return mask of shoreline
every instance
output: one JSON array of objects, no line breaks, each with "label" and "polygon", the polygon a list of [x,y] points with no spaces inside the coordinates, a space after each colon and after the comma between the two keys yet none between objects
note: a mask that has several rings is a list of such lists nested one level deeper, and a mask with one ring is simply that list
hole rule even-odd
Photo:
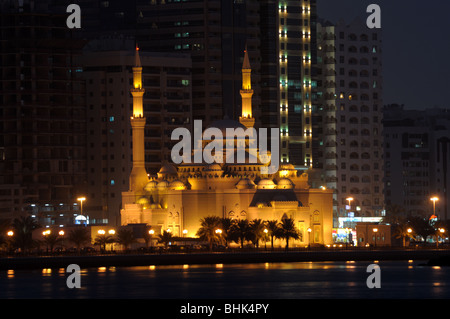
[{"label": "shoreline", "polygon": [[449,265],[450,250],[371,250],[357,251],[344,250],[340,251],[285,251],[225,252],[181,253],[147,254],[89,255],[59,256],[27,257],[0,257],[0,270],[40,269],[49,268],[65,268],[71,264],[78,264],[80,268],[103,267],[125,267],[158,265],[211,264],[273,263],[292,262],[350,261],[375,261],[428,260],[430,265],[439,265],[435,262],[443,259],[444,265]]}]

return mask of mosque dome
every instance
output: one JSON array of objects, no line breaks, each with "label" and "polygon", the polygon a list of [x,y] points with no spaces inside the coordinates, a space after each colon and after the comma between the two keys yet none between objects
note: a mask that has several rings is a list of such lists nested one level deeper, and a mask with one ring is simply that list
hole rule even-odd
[{"label": "mosque dome", "polygon": [[181,181],[179,180],[175,180],[170,183],[170,189],[175,190],[182,190],[186,189],[186,185]]},{"label": "mosque dome", "polygon": [[170,185],[168,181],[164,180],[160,181],[157,185],[157,188],[160,189],[164,189],[169,188]]},{"label": "mosque dome", "polygon": [[276,187],[275,183],[270,179],[264,178],[266,179],[261,179],[258,183],[258,189],[275,189]]},{"label": "mosque dome", "polygon": [[290,179],[286,178],[283,178],[279,180],[277,184],[277,189],[293,189],[295,185],[293,183]]},{"label": "mosque dome", "polygon": [[222,133],[223,137],[227,136],[226,132],[227,128],[233,129],[240,128],[244,129],[245,130],[247,129],[244,125],[237,121],[229,119],[230,118],[223,118],[225,119],[215,121],[208,126],[208,128],[218,128]]},{"label": "mosque dome", "polygon": [[162,166],[158,173],[159,174],[177,174],[177,170],[174,165],[171,164],[167,162],[164,162]]},{"label": "mosque dome", "polygon": [[239,189],[254,189],[256,185],[251,179],[247,178],[243,178],[236,184],[236,188]]},{"label": "mosque dome", "polygon": [[158,184],[158,182],[154,180],[151,180],[151,181],[147,183],[145,187],[144,186],[145,191],[151,191],[156,189]]},{"label": "mosque dome", "polygon": [[293,164],[288,163],[284,163],[280,165],[279,170],[295,170],[295,168]]}]

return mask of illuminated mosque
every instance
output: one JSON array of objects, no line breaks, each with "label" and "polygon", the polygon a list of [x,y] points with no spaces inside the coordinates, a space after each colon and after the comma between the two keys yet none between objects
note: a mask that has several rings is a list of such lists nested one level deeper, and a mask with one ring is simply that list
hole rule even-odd
[{"label": "illuminated mosque", "polygon": [[[294,241],[293,245],[321,244],[325,245],[332,244],[333,211],[332,200],[332,190],[322,189],[313,189],[309,187],[307,174],[298,172],[292,164],[280,164],[278,171],[273,174],[263,174],[266,161],[261,161],[258,153],[258,160],[254,161],[247,160],[242,163],[221,164],[217,163],[183,163],[176,165],[167,162],[163,163],[156,178],[149,178],[145,169],[144,150],[144,128],[146,120],[143,114],[143,96],[145,91],[142,87],[142,70],[138,49],[136,49],[136,61],[133,70],[133,87],[130,91],[133,97],[133,115],[130,120],[132,128],[133,163],[128,191],[122,193],[121,225],[145,224],[153,228],[156,234],[165,230],[170,230],[174,236],[195,237],[202,218],[215,215],[221,218],[244,219],[281,220],[285,218],[292,218],[301,235],[299,240]],[[210,127],[220,129],[225,137],[227,128],[253,128],[255,120],[252,116],[252,105],[251,70],[247,50],[245,51],[242,73],[242,115],[238,121],[226,119],[214,122]]]}]

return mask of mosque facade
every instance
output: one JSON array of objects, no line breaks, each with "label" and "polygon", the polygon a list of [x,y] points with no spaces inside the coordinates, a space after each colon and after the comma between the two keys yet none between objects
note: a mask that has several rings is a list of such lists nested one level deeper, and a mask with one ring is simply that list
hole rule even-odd
[{"label": "mosque facade", "polygon": [[[152,227],[156,234],[169,229],[174,236],[195,237],[202,219],[208,216],[217,216],[221,218],[276,220],[281,222],[283,218],[292,218],[300,233],[300,239],[293,242],[293,246],[314,244],[323,245],[332,244],[333,211],[332,190],[310,188],[307,173],[297,171],[292,164],[281,164],[275,173],[261,169],[268,166],[267,160],[262,160],[258,150],[252,152],[251,135],[245,143],[246,160],[239,162],[227,161],[175,164],[164,162],[156,177],[149,177],[144,167],[144,128],[145,118],[142,111],[142,101],[144,90],[142,86],[142,70],[139,60],[139,53],[137,48],[136,53],[136,65],[133,69],[134,83],[131,92],[133,96],[133,116],[131,121],[133,140],[133,167],[130,177],[129,191],[122,193],[121,225],[145,224]],[[224,137],[228,134],[227,129],[244,129],[253,128],[255,121],[252,115],[251,99],[253,92],[251,88],[251,69],[246,49],[242,71],[242,115],[238,121],[226,119],[214,122],[209,126],[218,129],[223,133]],[[257,160],[250,160],[250,154],[257,154]],[[239,143],[239,139],[234,139],[235,146]],[[208,141],[203,141],[204,148]]]}]

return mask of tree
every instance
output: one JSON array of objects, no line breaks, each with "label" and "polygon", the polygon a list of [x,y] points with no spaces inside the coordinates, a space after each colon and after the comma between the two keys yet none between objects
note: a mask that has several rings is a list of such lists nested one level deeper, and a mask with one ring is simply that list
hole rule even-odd
[{"label": "tree", "polygon": [[134,236],[133,231],[128,229],[123,228],[118,230],[116,236],[117,236],[116,241],[123,246],[124,246],[125,250],[128,250],[128,247],[132,244],[137,242],[136,238]]},{"label": "tree", "polygon": [[266,222],[266,224],[268,231],[268,235],[270,236],[271,240],[271,247],[273,250],[274,244],[274,238],[278,237],[279,235],[280,228],[279,227],[279,222],[276,220],[270,220]]},{"label": "tree", "polygon": [[59,243],[61,243],[63,239],[59,234],[55,232],[51,232],[51,233],[44,235],[43,243],[46,244],[47,248],[50,248],[50,252],[53,252],[54,247]]},{"label": "tree", "polygon": [[293,219],[289,218],[284,218],[286,219],[282,219],[282,221],[280,224],[280,229],[279,234],[280,238],[284,238],[286,241],[286,250],[287,250],[289,246],[289,242],[290,238],[296,239],[300,239],[300,234],[299,230],[295,227],[295,223]]},{"label": "tree", "polygon": [[26,217],[22,216],[19,218],[15,218],[13,221],[12,226],[14,230],[14,234],[15,244],[18,247],[24,252],[29,249],[33,246],[35,242],[32,238],[32,232],[36,229],[41,227],[37,222],[37,221],[30,216]]},{"label": "tree", "polygon": [[395,204],[393,204],[386,207],[386,215],[387,216],[383,217],[382,222],[387,224],[396,225],[405,223],[407,220],[404,214],[405,210],[402,206]]},{"label": "tree", "polygon": [[265,236],[264,231],[265,227],[264,222],[260,219],[253,219],[249,224],[249,235],[256,248],[259,248],[259,241]]},{"label": "tree", "polygon": [[232,225],[231,231],[230,233],[232,238],[235,242],[240,243],[242,249],[244,245],[244,241],[248,239],[249,235],[249,223],[247,219],[240,219]]},{"label": "tree", "polygon": [[221,221],[221,228],[223,232],[222,235],[225,241],[225,246],[228,247],[228,243],[230,232],[234,223],[234,220],[230,218],[222,218]]},{"label": "tree", "polygon": [[221,223],[221,219],[217,216],[208,216],[202,219],[201,220],[201,226],[198,231],[196,235],[200,237],[200,239],[208,241],[209,245],[209,250],[211,251],[212,250],[212,246],[214,242],[219,242],[221,238],[221,235],[217,230],[221,229],[222,224]]},{"label": "tree", "polygon": [[67,238],[69,242],[73,243],[75,245],[78,252],[80,251],[81,246],[90,243],[91,239],[90,233],[89,232],[84,226],[80,226],[71,230],[68,234]]},{"label": "tree", "polygon": [[416,234],[426,240],[427,237],[434,234],[434,229],[427,218],[423,218],[418,216],[414,216],[409,218],[409,223]]},{"label": "tree", "polygon": [[158,239],[158,243],[163,243],[166,248],[173,239],[173,237],[172,233],[165,230],[164,230],[162,234],[160,234]]},{"label": "tree", "polygon": [[99,245],[99,246],[102,251],[106,251],[106,245],[115,242],[115,240],[113,236],[105,232],[106,233],[99,233],[96,238],[95,236],[94,245]]},{"label": "tree", "polygon": [[403,247],[407,246],[406,245],[406,238],[414,238],[411,227],[410,227],[408,223],[403,223],[394,226],[393,235],[395,238],[400,239],[401,237]]}]

